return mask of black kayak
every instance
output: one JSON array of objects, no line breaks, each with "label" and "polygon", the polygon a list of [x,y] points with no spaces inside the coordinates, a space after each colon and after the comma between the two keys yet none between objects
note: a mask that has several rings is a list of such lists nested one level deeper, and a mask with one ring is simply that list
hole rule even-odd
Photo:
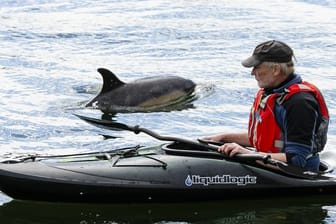
[{"label": "black kayak", "polygon": [[265,197],[287,195],[305,195],[336,193],[336,178],[331,173],[327,166],[321,164],[321,172],[316,173],[304,171],[267,157],[262,158],[253,154],[240,155],[236,158],[230,159],[219,153],[181,143],[170,143],[155,147],[132,147],[108,152],[86,153],[73,155],[47,156],[29,156],[18,159],[4,159],[0,165],[0,190],[14,199],[54,201],[89,202],[154,202],[177,201],[198,201],[261,196]]},{"label": "black kayak", "polygon": [[103,152],[95,152],[67,155],[46,156],[38,155],[31,155],[13,158],[5,158],[0,161],[0,190],[14,199],[73,202],[145,202],[202,201],[219,200],[232,198],[263,197],[332,194],[336,193],[336,176],[332,174],[333,169],[324,163],[321,163],[319,172],[306,171],[277,160],[256,153],[246,154],[239,154],[232,158],[217,152],[217,143],[191,140],[168,136],[162,136],[150,130],[137,126],[131,126],[106,120],[102,120],[76,115],[85,121],[96,126],[113,130],[127,130],[137,133],[145,133],[157,139],[171,142],[160,146],[150,147],[142,147],[138,146]]}]

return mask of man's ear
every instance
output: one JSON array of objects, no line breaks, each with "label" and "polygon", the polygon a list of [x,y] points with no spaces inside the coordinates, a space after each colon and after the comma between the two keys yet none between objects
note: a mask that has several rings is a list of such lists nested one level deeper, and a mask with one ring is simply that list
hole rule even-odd
[{"label": "man's ear", "polygon": [[272,71],[275,76],[281,75],[281,68],[279,64],[275,64],[272,69],[274,69]]}]

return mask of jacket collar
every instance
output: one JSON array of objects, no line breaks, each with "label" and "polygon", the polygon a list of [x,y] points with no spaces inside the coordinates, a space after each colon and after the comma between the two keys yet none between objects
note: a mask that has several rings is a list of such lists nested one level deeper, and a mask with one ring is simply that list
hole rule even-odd
[{"label": "jacket collar", "polygon": [[266,92],[271,93],[280,93],[284,91],[284,89],[285,89],[294,84],[300,83],[302,82],[302,78],[298,75],[296,74],[291,75],[287,80],[286,80],[277,87],[272,89],[265,90]]}]

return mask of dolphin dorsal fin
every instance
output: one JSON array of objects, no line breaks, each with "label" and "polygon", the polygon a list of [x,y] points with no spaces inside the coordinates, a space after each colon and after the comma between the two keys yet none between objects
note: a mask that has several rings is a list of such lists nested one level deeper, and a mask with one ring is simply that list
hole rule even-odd
[{"label": "dolphin dorsal fin", "polygon": [[104,68],[99,68],[97,71],[102,75],[103,81],[103,86],[101,92],[102,93],[104,93],[112,90],[121,86],[125,84],[125,83],[119,80],[116,75],[109,70]]}]

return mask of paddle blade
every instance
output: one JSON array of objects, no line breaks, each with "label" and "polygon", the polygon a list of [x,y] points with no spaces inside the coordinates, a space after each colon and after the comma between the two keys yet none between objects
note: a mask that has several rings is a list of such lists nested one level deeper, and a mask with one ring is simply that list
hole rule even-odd
[{"label": "paddle blade", "polygon": [[128,126],[124,124],[107,120],[105,120],[97,119],[80,115],[76,114],[74,114],[74,115],[90,124],[95,126],[101,128],[118,131],[123,130],[131,131],[135,131],[134,127]]}]

